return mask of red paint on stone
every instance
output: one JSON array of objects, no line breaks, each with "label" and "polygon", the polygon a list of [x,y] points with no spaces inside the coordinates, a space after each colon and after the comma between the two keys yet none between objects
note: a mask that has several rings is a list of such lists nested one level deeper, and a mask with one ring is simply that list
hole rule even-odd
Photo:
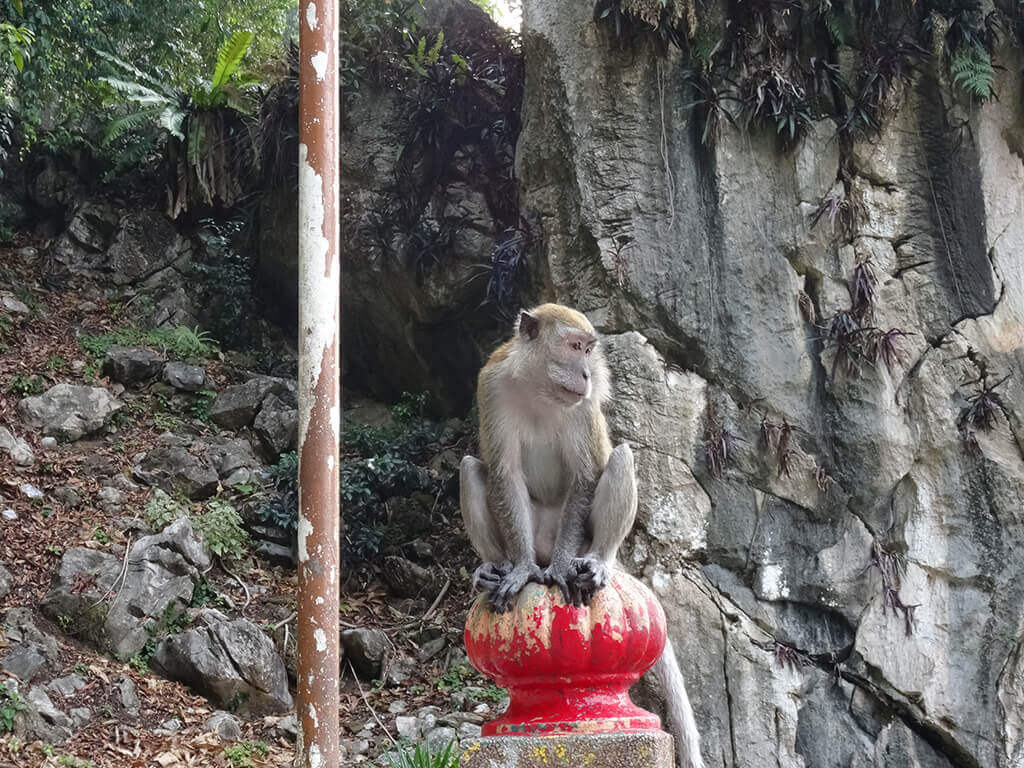
[{"label": "red paint on stone", "polygon": [[482,726],[483,735],[532,735],[653,730],[660,729],[660,718],[632,704],[627,689],[658,660],[666,643],[666,622],[662,608],[645,584],[617,570],[606,587],[593,598],[590,606],[578,608],[565,604],[558,589],[530,583],[520,594],[515,605],[507,614],[492,613],[483,595],[476,600],[468,616],[465,633],[466,651],[474,667],[510,692],[510,706],[502,716]]}]

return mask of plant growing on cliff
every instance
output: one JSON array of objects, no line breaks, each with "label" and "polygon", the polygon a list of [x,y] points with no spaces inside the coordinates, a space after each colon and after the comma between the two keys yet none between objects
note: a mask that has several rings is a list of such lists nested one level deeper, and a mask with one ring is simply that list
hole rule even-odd
[{"label": "plant growing on cliff", "polygon": [[990,431],[997,426],[999,413],[1006,415],[1006,405],[1000,393],[995,390],[1009,379],[1009,374],[993,383],[989,384],[987,374],[983,373],[976,382],[969,382],[977,385],[977,391],[967,398],[968,404],[961,412],[957,422],[960,433],[966,440],[971,434],[972,428]]},{"label": "plant growing on cliff", "polygon": [[705,447],[705,464],[709,473],[713,477],[720,477],[735,454],[742,439],[728,430],[718,417],[717,408],[714,403],[709,403],[705,415],[704,441]]},{"label": "plant growing on cliff", "polygon": [[250,171],[254,157],[246,119],[253,111],[245,91],[255,82],[251,78],[239,75],[241,63],[253,40],[253,32],[239,31],[226,40],[219,49],[212,77],[185,90],[165,82],[106,52],[96,52],[124,75],[98,78],[125,102],[138,105],[139,109],[121,116],[108,125],[104,140],[108,144],[124,134],[148,123],[155,123],[167,133],[166,154],[173,174],[168,183],[168,213],[173,218],[197,204],[232,206],[242,193],[242,179]]}]

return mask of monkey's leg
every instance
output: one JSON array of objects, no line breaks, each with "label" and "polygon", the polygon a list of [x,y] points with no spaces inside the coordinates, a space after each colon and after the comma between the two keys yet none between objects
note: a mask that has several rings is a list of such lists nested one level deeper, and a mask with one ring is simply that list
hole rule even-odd
[{"label": "monkey's leg", "polygon": [[574,559],[570,590],[578,594],[583,603],[589,603],[590,598],[608,582],[609,571],[616,559],[619,547],[632,528],[637,510],[637,494],[634,463],[630,446],[622,443],[613,450],[596,488],[588,521],[588,528],[591,534],[590,551]]},{"label": "monkey's leg", "polygon": [[495,590],[512,569],[512,564],[507,560],[496,523],[489,512],[487,504],[487,469],[484,463],[472,456],[465,456],[460,465],[460,507],[467,534],[474,549],[484,562],[476,570],[473,577],[474,588],[491,593]]}]

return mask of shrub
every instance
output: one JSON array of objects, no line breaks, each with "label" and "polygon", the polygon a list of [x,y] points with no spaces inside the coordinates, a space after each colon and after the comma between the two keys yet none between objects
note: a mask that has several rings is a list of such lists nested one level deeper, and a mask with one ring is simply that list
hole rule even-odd
[{"label": "shrub", "polygon": [[156,488],[152,499],[144,506],[143,516],[148,526],[158,532],[174,521],[184,516],[188,516],[188,508],[186,504],[173,498],[161,489]]},{"label": "shrub", "polygon": [[207,503],[200,513],[196,515],[194,521],[197,529],[202,535],[211,552],[219,557],[237,558],[242,556],[249,542],[249,538],[242,526],[242,520],[232,504],[222,499],[213,499]]}]

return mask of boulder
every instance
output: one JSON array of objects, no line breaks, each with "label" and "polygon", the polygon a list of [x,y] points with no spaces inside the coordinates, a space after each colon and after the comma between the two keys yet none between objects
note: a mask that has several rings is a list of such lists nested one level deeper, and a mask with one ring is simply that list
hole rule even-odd
[{"label": "boulder", "polygon": [[26,315],[30,313],[29,307],[9,291],[0,291],[0,309],[8,313]]},{"label": "boulder", "polygon": [[18,403],[17,410],[23,421],[29,426],[42,429],[43,433],[70,442],[100,430],[109,416],[121,408],[123,404],[103,388],[62,383],[53,387],[42,395],[26,397]]},{"label": "boulder", "polygon": [[202,367],[177,361],[168,361],[163,368],[163,380],[176,389],[189,392],[197,392],[201,390],[205,382],[205,372]]},{"label": "boulder", "polygon": [[205,450],[205,458],[215,469],[223,484],[228,486],[244,483],[255,482],[263,472],[263,465],[254,453],[252,446],[246,438],[219,436],[212,439]]},{"label": "boulder", "polygon": [[367,679],[379,679],[384,658],[392,645],[386,634],[381,630],[369,628],[355,628],[343,630],[340,637],[345,659],[351,661],[356,671]]},{"label": "boulder", "polygon": [[133,476],[138,480],[150,486],[156,486],[172,495],[182,495],[192,499],[202,499],[207,498],[216,492],[218,484],[218,474],[206,458],[190,453],[184,446],[164,445],[149,451],[133,469]]},{"label": "boulder", "polygon": [[252,424],[264,401],[271,394],[282,395],[290,390],[287,382],[283,379],[262,376],[251,379],[241,384],[229,386],[220,392],[210,408],[209,414],[212,421],[222,428],[237,431]]},{"label": "boulder", "polygon": [[246,714],[255,715],[289,711],[293,705],[284,664],[269,637],[246,618],[196,628],[167,638],[160,643],[153,658],[154,669],[169,679],[182,682],[220,706],[226,706]]},{"label": "boulder", "polygon": [[164,366],[164,361],[161,355],[146,347],[111,346],[108,350],[102,365],[102,373],[117,382],[127,385],[135,384],[149,380],[159,375]]},{"label": "boulder", "polygon": [[31,610],[27,608],[11,608],[3,618],[2,623],[5,628],[6,648],[0,648],[0,669],[15,675],[24,682],[29,683],[40,670],[47,666],[52,666],[58,662],[59,647],[55,638],[39,629],[35,623]]},{"label": "boulder", "polygon": [[167,526],[161,533],[141,538],[133,545],[128,557],[128,565],[122,583],[120,579],[122,560],[105,552],[79,547],[69,549],[63,556],[56,583],[42,603],[42,610],[49,617],[75,634],[122,659],[128,659],[139,653],[154,634],[164,631],[189,605],[195,585],[210,562],[201,541],[195,537],[188,519],[182,518]]},{"label": "boulder", "polygon": [[72,722],[66,714],[56,707],[42,686],[33,686],[25,697],[26,708],[22,715],[24,722],[24,734],[23,738],[30,739],[34,737],[47,743],[57,745],[61,744],[69,738],[72,732]]},{"label": "boulder", "polygon": [[296,448],[298,425],[298,409],[271,393],[263,402],[262,406],[253,423],[253,428],[266,451],[275,458],[281,454]]},{"label": "boulder", "polygon": [[207,719],[203,725],[203,729],[214,733],[223,741],[237,741],[241,739],[241,725],[237,717],[225,711],[216,711]]}]

